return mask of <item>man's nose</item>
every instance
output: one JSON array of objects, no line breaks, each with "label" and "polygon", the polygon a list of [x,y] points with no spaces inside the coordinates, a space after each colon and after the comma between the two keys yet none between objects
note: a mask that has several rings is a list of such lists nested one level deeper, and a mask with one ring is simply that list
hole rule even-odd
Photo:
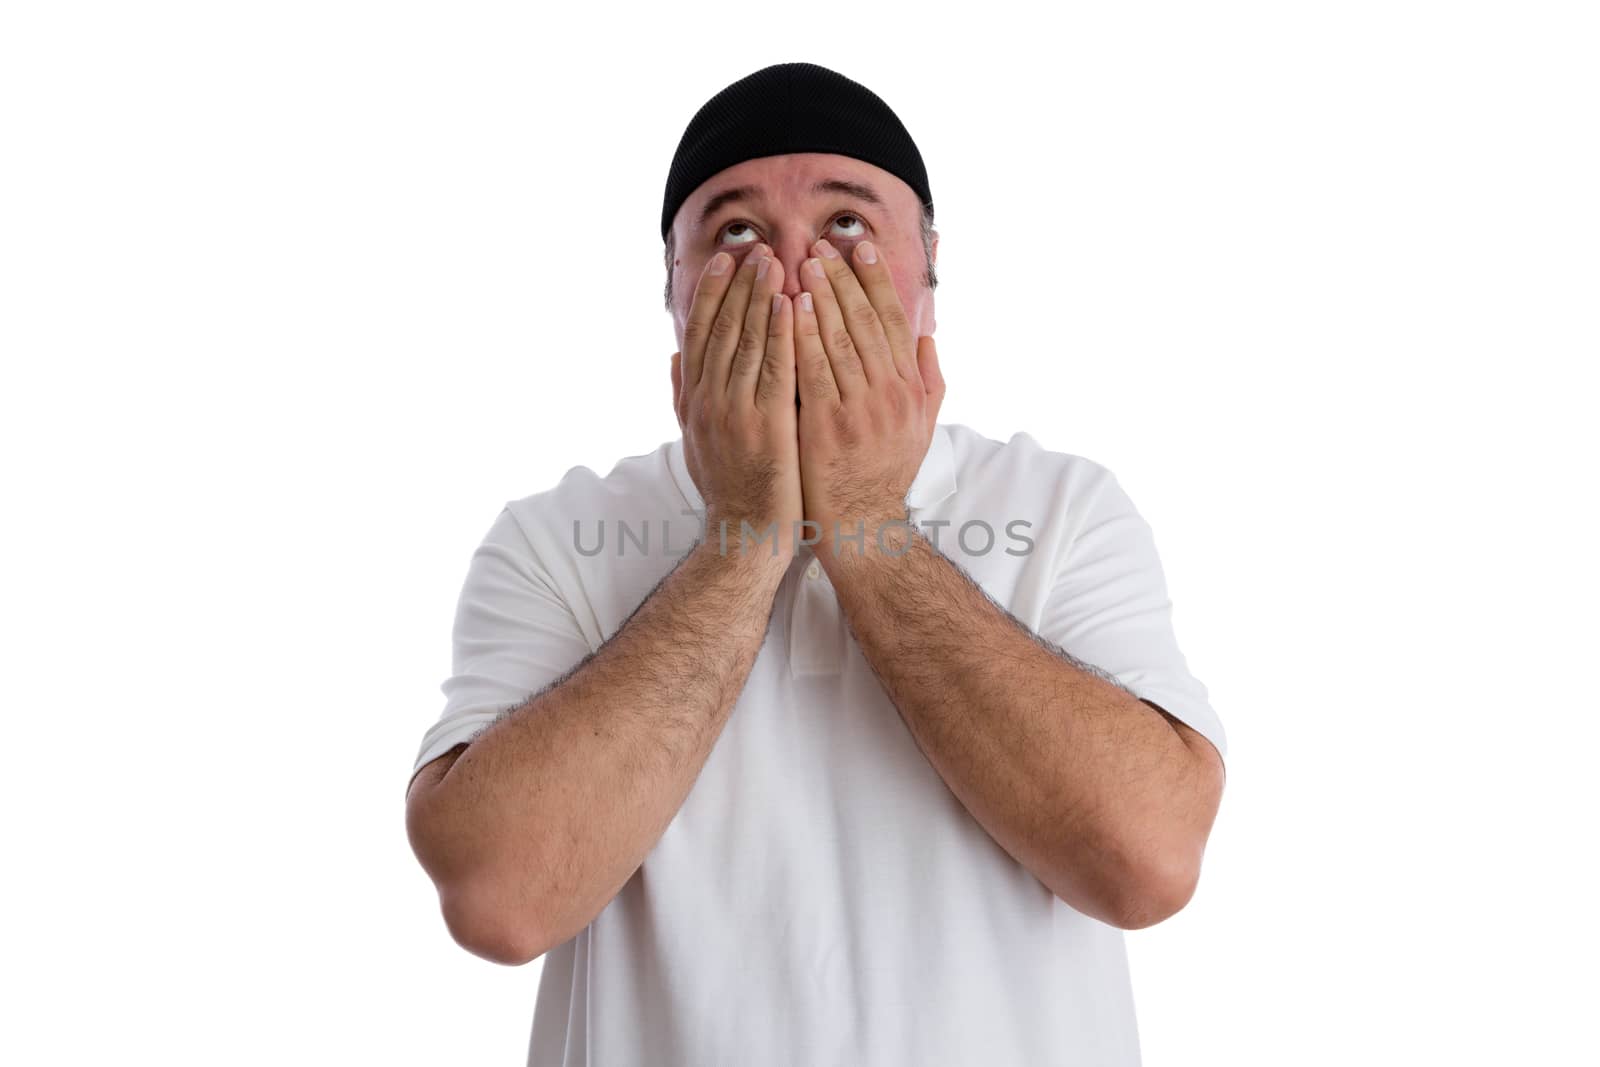
[{"label": "man's nose", "polygon": [[800,281],[800,273],[802,265],[807,259],[812,257],[811,240],[802,235],[793,235],[770,244],[784,271],[782,292],[792,299],[797,298],[804,289]]}]

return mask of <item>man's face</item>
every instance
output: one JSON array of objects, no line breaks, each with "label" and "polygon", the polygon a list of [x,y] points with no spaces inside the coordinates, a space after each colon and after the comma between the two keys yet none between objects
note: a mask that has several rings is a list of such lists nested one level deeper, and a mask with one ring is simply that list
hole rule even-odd
[{"label": "man's face", "polygon": [[820,153],[799,153],[749,160],[723,170],[699,186],[680,207],[673,223],[675,246],[671,299],[676,339],[680,351],[692,299],[706,262],[719,251],[729,251],[737,266],[756,244],[769,244],[783,268],[783,292],[794,299],[801,292],[800,269],[818,238],[825,238],[849,262],[856,244],[871,239],[890,269],[899,298],[918,336],[935,332],[933,292],[925,285],[926,260],[921,235],[921,209],[917,195],[903,180],[878,167],[850,157]]}]

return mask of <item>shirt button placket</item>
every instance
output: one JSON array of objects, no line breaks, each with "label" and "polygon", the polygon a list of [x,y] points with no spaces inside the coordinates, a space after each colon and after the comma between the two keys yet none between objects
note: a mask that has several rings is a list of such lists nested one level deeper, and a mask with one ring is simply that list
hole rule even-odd
[{"label": "shirt button placket", "polygon": [[805,579],[794,588],[789,623],[789,646],[791,670],[796,675],[839,673],[844,658],[845,630],[841,611],[831,589],[824,580],[820,563],[813,557],[804,567]]}]

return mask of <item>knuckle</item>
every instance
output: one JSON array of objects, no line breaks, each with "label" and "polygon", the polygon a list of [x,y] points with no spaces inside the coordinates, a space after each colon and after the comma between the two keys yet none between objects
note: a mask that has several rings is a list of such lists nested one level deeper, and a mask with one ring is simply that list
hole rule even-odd
[{"label": "knuckle", "polygon": [[741,335],[733,361],[734,372],[750,372],[757,368],[765,359],[766,347],[763,338],[757,335],[750,329]]},{"label": "knuckle", "polygon": [[710,405],[702,399],[693,405],[690,410],[690,422],[697,432],[703,434],[711,431],[715,422],[715,413]]},{"label": "knuckle", "polygon": [[878,312],[880,320],[887,329],[900,329],[909,327],[909,321],[901,307],[891,305]]},{"label": "knuckle", "polygon": [[767,338],[765,332],[760,330],[757,323],[751,322],[746,325],[738,340],[738,349],[741,354],[753,354],[763,352],[767,345]]},{"label": "knuckle", "polygon": [[709,332],[710,339],[720,344],[726,341],[739,325],[732,315],[725,312],[720,314],[712,321]]},{"label": "knuckle", "polygon": [[818,374],[814,374],[807,378],[805,389],[805,394],[814,401],[825,399],[833,395],[834,389],[832,383],[826,378]]},{"label": "knuckle", "polygon": [[763,380],[776,379],[785,371],[786,353],[774,347],[768,347],[763,356],[761,367],[763,374]]},{"label": "knuckle", "polygon": [[865,428],[875,435],[880,435],[892,426],[894,421],[893,413],[882,405],[873,405],[866,411],[864,420]]}]

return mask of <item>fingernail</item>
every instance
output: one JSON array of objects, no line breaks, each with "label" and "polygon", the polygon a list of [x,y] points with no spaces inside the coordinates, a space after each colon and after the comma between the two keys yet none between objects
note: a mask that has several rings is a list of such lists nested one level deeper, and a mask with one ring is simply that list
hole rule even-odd
[{"label": "fingernail", "polygon": [[808,313],[812,312],[813,308],[812,303],[812,294],[808,291],[803,291],[799,297],[799,303],[802,309]]},{"label": "fingernail", "polygon": [[826,240],[819,240],[815,247],[816,251],[822,256],[829,258],[839,258],[839,253]]},{"label": "fingernail", "polygon": [[819,260],[815,258],[811,258],[806,261],[806,268],[816,277],[820,279],[825,277],[825,272]]},{"label": "fingernail", "polygon": [[708,266],[709,273],[713,275],[720,275],[725,273],[732,261],[732,257],[728,254],[724,252],[718,252],[711,260]]},{"label": "fingernail", "polygon": [[767,256],[763,256],[758,263],[755,276],[757,280],[763,279],[767,272],[772,261],[771,257]]},{"label": "fingernail", "polygon": [[877,261],[877,254],[874,246],[869,242],[862,242],[858,247],[857,253],[861,261],[868,264],[875,264]]},{"label": "fingernail", "polygon": [[783,298],[781,293],[775,293],[772,298],[771,313],[774,317],[781,313],[782,303]]}]

